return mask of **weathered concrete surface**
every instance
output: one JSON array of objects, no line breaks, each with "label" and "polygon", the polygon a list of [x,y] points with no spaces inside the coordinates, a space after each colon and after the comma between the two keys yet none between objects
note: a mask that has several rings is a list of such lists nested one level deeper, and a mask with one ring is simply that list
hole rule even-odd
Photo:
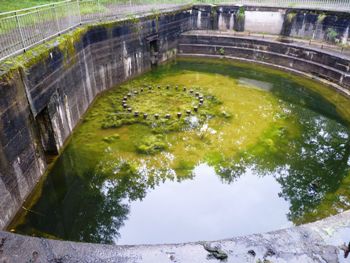
[{"label": "weathered concrete surface", "polygon": [[282,8],[258,6],[242,6],[243,13],[241,17],[239,14],[239,6],[235,5],[220,5],[216,6],[208,5],[195,5],[193,8],[193,22],[194,29],[226,30],[240,32],[251,32],[280,35],[326,41],[345,44],[348,43],[350,22],[350,14],[345,12],[336,12],[316,10],[309,10],[293,8]]},{"label": "weathered concrete surface", "polygon": [[264,39],[260,37],[237,36],[233,34],[220,32],[214,30],[210,31],[192,31],[184,33],[180,39],[179,48],[179,54],[187,56],[198,56],[221,57],[220,50],[224,50],[224,57],[248,61],[257,62],[302,74],[325,82],[330,84],[338,90],[346,95],[350,95],[350,74],[349,72],[350,58],[346,55],[335,52],[326,51],[318,48],[302,46],[297,44],[284,43],[270,39]]},{"label": "weathered concrete surface", "polygon": [[[330,263],[343,262],[348,262],[349,259],[344,259],[344,252],[341,248],[344,243],[348,244],[350,240],[350,211],[320,221],[297,227],[266,233],[210,242],[198,242],[181,244],[167,245],[117,246],[58,241],[29,237],[0,231],[0,262],[12,263],[23,262],[49,263],[56,262],[64,263],[77,262],[108,262],[133,263],[137,262],[148,263],[176,262],[181,263],[226,262],[231,263],[254,262],[296,262],[300,263],[317,262],[326,262]],[[224,260],[218,260],[209,250],[218,250],[228,258]]]}]

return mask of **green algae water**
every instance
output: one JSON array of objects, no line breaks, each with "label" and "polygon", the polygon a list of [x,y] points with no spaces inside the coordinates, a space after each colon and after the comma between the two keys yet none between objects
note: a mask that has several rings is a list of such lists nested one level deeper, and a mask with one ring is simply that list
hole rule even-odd
[{"label": "green algae water", "polygon": [[63,153],[59,156],[25,208],[10,227],[17,233],[58,239],[100,243],[139,244],[169,243],[228,238],[233,236],[268,231],[314,221],[350,209],[350,140],[349,135],[350,103],[345,97],[319,84],[294,75],[254,65],[233,63],[225,60],[182,59],[162,66],[136,79],[110,90],[97,99],[73,134]]}]

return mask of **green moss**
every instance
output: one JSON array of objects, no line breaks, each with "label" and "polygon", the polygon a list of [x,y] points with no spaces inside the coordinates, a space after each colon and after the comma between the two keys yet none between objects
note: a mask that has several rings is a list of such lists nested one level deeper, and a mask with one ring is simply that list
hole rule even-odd
[{"label": "green moss", "polygon": [[245,18],[245,9],[242,5],[241,7],[239,7],[237,14],[237,21],[242,22]]},{"label": "green moss", "polygon": [[[191,128],[191,119],[186,112],[189,110],[192,116],[196,116],[199,123],[203,123],[209,118],[219,117],[226,118],[228,116],[223,116],[218,108],[221,103],[215,96],[207,94],[198,87],[191,88],[187,87],[185,91],[183,86],[169,85],[160,85],[159,88],[156,86],[149,89],[152,84],[143,84],[141,87],[137,85],[120,87],[108,101],[113,109],[111,112],[107,113],[101,124],[101,128],[106,129],[117,128],[124,125],[139,124],[143,124],[151,128],[154,133],[159,133],[179,131]],[[200,107],[199,99],[196,96],[196,92],[200,94],[199,96],[203,96],[204,102]],[[127,99],[127,107],[123,108],[123,99],[126,95]],[[132,108],[132,112],[128,112],[128,108]],[[193,111],[197,106],[198,112]],[[127,97],[127,94],[132,94],[131,97]],[[157,120],[154,115],[159,115]],[[135,116],[135,112],[138,112],[138,116]],[[182,116],[178,118],[178,113]],[[148,114],[145,119],[144,114]],[[169,118],[165,117],[170,114]]]},{"label": "green moss", "polygon": [[293,20],[297,14],[296,12],[289,12],[287,15],[287,19],[288,23],[292,23]]},{"label": "green moss", "polygon": [[119,139],[120,139],[120,135],[119,134],[115,134],[113,135],[104,137],[103,140],[104,142],[108,143],[112,143]]},{"label": "green moss", "polygon": [[165,136],[159,134],[157,135],[153,135],[145,137],[135,145],[137,152],[141,154],[148,154],[152,155],[158,153],[167,149],[167,144],[165,138]]}]

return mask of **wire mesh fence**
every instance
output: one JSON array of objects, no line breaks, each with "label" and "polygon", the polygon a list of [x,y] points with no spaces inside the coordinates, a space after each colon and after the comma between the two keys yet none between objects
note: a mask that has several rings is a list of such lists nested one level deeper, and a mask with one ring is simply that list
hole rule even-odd
[{"label": "wire mesh fence", "polygon": [[0,60],[27,49],[52,37],[62,33],[83,23],[87,23],[95,21],[119,18],[133,14],[133,15],[156,10],[160,10],[188,4],[230,4],[257,5],[281,7],[287,7],[310,8],[337,11],[350,12],[350,0],[67,0],[60,2],[34,7],[11,12],[0,13]]}]

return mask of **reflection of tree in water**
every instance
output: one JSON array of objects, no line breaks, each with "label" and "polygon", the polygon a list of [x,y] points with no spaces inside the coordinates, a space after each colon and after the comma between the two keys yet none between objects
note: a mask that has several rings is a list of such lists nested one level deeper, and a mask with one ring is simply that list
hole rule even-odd
[{"label": "reflection of tree in water", "polygon": [[[112,243],[119,237],[119,230],[123,225],[128,216],[130,201],[141,200],[146,196],[147,190],[155,187],[166,180],[174,180],[176,175],[168,168],[158,168],[137,165],[130,162],[116,160],[112,161],[109,157],[104,158],[93,168],[86,168],[91,165],[85,166],[81,164],[82,160],[73,150],[68,148],[66,152],[59,158],[52,172],[46,180],[40,197],[36,204],[31,208],[31,212],[27,214],[25,224],[17,226],[17,232],[22,233],[47,237],[61,238],[69,240],[102,243]],[[189,178],[185,176],[177,179],[178,181]]]},{"label": "reflection of tree in water", "polygon": [[[258,175],[273,175],[281,185],[282,189],[280,196],[290,202],[290,211],[287,217],[296,224],[318,219],[317,207],[324,198],[326,194],[333,193],[340,187],[344,178],[349,175],[350,167],[349,159],[350,155],[350,140],[347,129],[342,120],[335,120],[334,110],[330,118],[324,117],[313,111],[317,109],[326,109],[321,105],[309,107],[314,110],[308,109],[308,103],[303,107],[297,106],[293,103],[288,105],[289,113],[285,118],[299,127],[299,132],[296,136],[283,127],[273,127],[263,135],[259,142],[246,151],[242,152],[233,159],[222,157],[220,161],[213,165],[217,173],[222,177],[223,181],[230,183],[243,174],[247,168],[252,168]],[[322,211],[322,215],[328,215]]]}]

